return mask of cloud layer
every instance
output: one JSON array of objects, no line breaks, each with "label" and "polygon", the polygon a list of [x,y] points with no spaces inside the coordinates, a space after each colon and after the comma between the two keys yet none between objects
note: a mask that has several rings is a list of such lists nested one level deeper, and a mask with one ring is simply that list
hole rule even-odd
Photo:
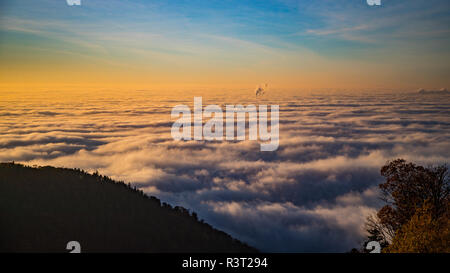
[{"label": "cloud layer", "polygon": [[450,155],[450,101],[448,96],[424,96],[419,94],[361,93],[344,95],[317,93],[299,95],[295,93],[274,92],[256,100],[252,91],[203,94],[204,104],[280,104],[280,148],[274,152],[261,152],[259,143],[254,141],[228,142],[174,141],[170,135],[171,120],[170,111],[176,104],[187,104],[192,107],[194,93],[170,92],[164,96],[152,91],[130,91],[125,94],[104,91],[95,93],[80,92],[61,94],[56,92],[40,93],[0,93],[0,161],[16,161],[32,164],[83,168],[90,171],[98,171],[113,178],[130,182],[145,191],[175,205],[181,205],[198,212],[200,218],[244,241],[264,251],[287,252],[296,251],[333,252],[346,251],[358,246],[364,236],[363,225],[365,217],[379,208],[377,185],[383,180],[379,173],[380,167],[388,160],[400,157],[425,165],[448,162]]}]

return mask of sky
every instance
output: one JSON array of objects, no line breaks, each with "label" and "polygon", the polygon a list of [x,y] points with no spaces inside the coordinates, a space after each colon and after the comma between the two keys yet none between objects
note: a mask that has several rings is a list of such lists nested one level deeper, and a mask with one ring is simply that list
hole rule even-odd
[{"label": "sky", "polygon": [[448,87],[450,82],[450,3],[446,0],[421,1],[417,0],[382,1],[381,6],[370,6],[363,0],[314,1],[310,0],[250,1],[206,1],[82,0],[82,6],[68,6],[65,0],[28,1],[24,0],[0,0],[0,90],[64,90],[113,88],[117,89],[214,88],[253,88],[257,83],[268,82],[275,88],[358,88],[415,90],[419,88],[431,89]]}]

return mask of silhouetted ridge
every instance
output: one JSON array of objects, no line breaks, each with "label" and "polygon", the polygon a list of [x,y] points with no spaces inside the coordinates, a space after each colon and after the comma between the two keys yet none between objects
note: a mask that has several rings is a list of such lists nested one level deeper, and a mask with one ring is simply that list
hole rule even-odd
[{"label": "silhouetted ridge", "polygon": [[118,182],[97,173],[91,174],[79,169],[74,169],[47,167],[32,167],[11,163],[0,163],[0,251],[37,252],[68,252],[65,245],[70,241],[78,241],[81,245],[81,252],[255,252],[256,250],[234,239],[230,236],[197,219],[197,215],[182,207],[173,207],[166,203],[161,203],[159,199],[145,195],[142,191],[122,182]]}]

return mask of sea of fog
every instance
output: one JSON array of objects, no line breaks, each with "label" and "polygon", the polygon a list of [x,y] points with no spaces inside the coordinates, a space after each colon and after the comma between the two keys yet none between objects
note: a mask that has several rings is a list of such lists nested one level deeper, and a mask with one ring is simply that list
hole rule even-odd
[{"label": "sea of fog", "polygon": [[[378,184],[384,180],[379,173],[380,167],[389,160],[400,157],[424,165],[448,163],[450,156],[450,96],[419,94],[415,92],[392,93],[386,92],[332,92],[328,91],[304,92],[269,90],[264,96],[256,97],[252,90],[178,91],[141,90],[137,91],[103,91],[92,92],[12,92],[0,91],[0,161],[14,161],[34,165],[46,165],[81,168],[92,172],[96,170],[115,179],[132,183],[145,192],[173,205],[180,205],[197,212],[200,218],[239,239],[264,251],[279,252],[342,252],[359,246],[364,237],[364,223],[366,216],[375,212],[380,206]],[[229,104],[280,105],[280,147],[274,152],[261,152],[258,141],[209,142],[205,141],[173,141],[170,132],[173,121],[171,111],[175,105],[185,104],[192,108],[194,96],[203,96],[203,105],[216,104],[222,107]]]}]

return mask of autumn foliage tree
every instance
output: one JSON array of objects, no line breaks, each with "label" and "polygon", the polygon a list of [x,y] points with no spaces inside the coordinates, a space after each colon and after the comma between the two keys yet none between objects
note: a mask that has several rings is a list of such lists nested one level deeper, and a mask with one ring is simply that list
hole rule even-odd
[{"label": "autumn foliage tree", "polygon": [[416,212],[409,221],[398,230],[390,245],[386,248],[384,252],[397,253],[450,253],[450,220],[449,215],[442,216],[437,218],[433,217],[432,204],[427,202],[424,206],[416,210]]},{"label": "autumn foliage tree", "polygon": [[409,163],[402,159],[398,159],[388,163],[381,168],[381,174],[387,180],[379,186],[382,193],[382,199],[387,204],[379,210],[376,216],[369,217],[367,221],[367,230],[369,234],[369,240],[374,239],[380,242],[384,252],[449,252],[449,174],[448,169],[446,165],[435,167],[424,167]]}]

